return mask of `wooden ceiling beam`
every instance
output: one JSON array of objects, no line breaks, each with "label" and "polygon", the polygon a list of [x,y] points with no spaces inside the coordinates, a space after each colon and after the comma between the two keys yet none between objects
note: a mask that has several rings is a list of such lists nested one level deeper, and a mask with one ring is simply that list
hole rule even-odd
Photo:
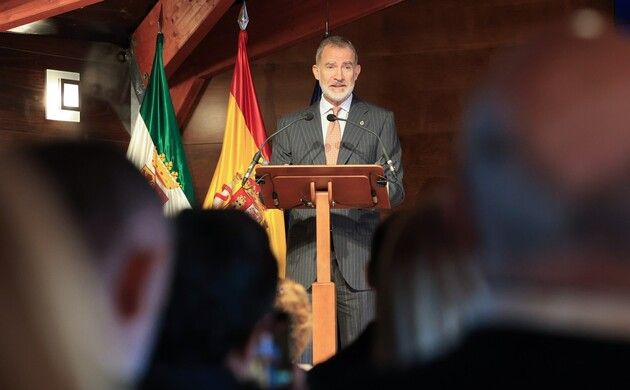
[{"label": "wooden ceiling beam", "polygon": [[39,0],[4,0],[0,6],[0,31],[4,31],[40,20],[45,19],[68,12],[103,1],[104,0],[49,0],[45,1]]},{"label": "wooden ceiling beam", "polygon": [[149,74],[150,72],[155,51],[155,41],[158,30],[158,21],[162,10],[162,30],[164,37],[163,61],[167,77],[171,76],[179,67],[200,42],[210,31],[234,2],[234,0],[205,0],[201,1],[179,0],[160,0],[148,14],[133,34],[132,41],[134,53],[142,74]]},{"label": "wooden ceiling beam", "polygon": [[191,117],[196,106],[201,98],[206,85],[210,79],[194,78],[189,78],[189,79],[170,88],[170,91],[174,109],[176,113],[177,121],[182,131],[183,132]]}]

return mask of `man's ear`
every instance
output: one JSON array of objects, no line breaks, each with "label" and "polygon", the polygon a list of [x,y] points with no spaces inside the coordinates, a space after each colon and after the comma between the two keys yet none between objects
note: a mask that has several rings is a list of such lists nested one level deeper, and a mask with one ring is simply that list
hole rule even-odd
[{"label": "man's ear", "polygon": [[145,294],[149,286],[151,275],[156,265],[156,261],[153,251],[149,250],[139,250],[128,254],[115,281],[115,308],[119,317],[124,320],[130,320],[139,315],[142,309],[143,301],[146,299]]},{"label": "man's ear", "polygon": [[355,77],[354,75],[355,82],[358,77],[361,71],[361,65],[357,64],[356,66],[355,64]]},{"label": "man's ear", "polygon": [[312,66],[312,71],[315,79],[319,81],[320,79],[320,74],[318,66],[316,64]]}]

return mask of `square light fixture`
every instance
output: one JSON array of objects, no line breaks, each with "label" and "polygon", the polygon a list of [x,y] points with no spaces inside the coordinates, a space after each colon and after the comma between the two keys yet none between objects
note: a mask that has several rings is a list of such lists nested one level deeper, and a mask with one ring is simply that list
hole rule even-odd
[{"label": "square light fixture", "polygon": [[80,122],[80,74],[75,72],[70,72],[47,69],[46,72],[46,119],[52,120],[76,122]]}]

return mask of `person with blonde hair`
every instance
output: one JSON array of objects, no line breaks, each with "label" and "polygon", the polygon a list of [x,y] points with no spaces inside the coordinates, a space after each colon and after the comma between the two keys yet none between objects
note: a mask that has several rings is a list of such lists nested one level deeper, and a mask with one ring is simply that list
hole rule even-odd
[{"label": "person with blonde hair", "polygon": [[311,337],[312,326],[311,317],[311,307],[309,298],[307,292],[301,284],[289,279],[284,279],[279,282],[278,292],[276,296],[275,309],[288,314],[290,321],[290,333],[289,338],[290,355],[292,363],[297,363],[309,342]]}]

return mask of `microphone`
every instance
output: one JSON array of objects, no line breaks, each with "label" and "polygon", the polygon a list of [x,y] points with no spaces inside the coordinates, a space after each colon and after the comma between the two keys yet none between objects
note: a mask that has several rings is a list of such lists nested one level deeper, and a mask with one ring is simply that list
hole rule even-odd
[{"label": "microphone", "polygon": [[376,137],[382,150],[384,157],[385,155],[387,166],[388,164],[389,169],[396,178],[396,173],[394,168],[393,163],[382,141],[380,136],[375,132],[371,130],[366,127],[352,121],[345,119],[339,117],[333,114],[328,114],[326,118],[328,121],[333,122],[337,120],[344,121],[372,134],[375,138]]},{"label": "microphone", "polygon": [[257,151],[252,159],[242,180],[242,185],[245,185],[247,181],[251,175],[255,166],[258,162],[262,155],[262,152],[267,143],[276,136],[297,122],[302,120],[309,121],[313,120],[314,116],[313,112],[309,111],[301,116],[294,120],[290,122],[276,131],[266,138]]}]

